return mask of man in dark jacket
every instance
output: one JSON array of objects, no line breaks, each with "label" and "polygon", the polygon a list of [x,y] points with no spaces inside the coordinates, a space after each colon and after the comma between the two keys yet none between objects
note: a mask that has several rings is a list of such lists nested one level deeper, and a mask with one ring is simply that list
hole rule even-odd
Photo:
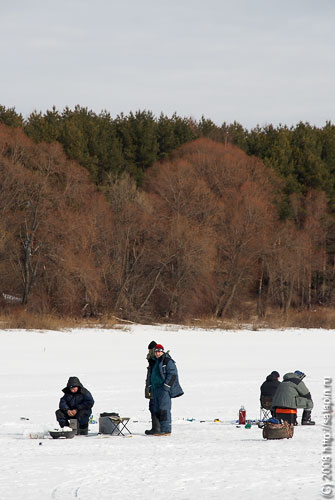
[{"label": "man in dark jacket", "polygon": [[297,370],[293,373],[284,374],[283,381],[278,388],[273,398],[272,407],[275,411],[276,417],[281,420],[285,420],[289,423],[296,424],[297,414],[297,408],[304,408],[301,424],[304,425],[313,425],[316,423],[311,420],[311,411],[313,407],[313,401],[309,390],[302,380],[306,375],[300,371]]},{"label": "man in dark jacket", "polygon": [[280,375],[277,371],[272,371],[271,374],[266,377],[266,381],[261,385],[260,390],[261,391],[260,398],[261,407],[269,411],[272,405],[272,401],[274,394],[275,394],[280,383],[279,379]]},{"label": "man in dark jacket", "polygon": [[153,400],[150,400],[152,413],[156,415],[159,420],[160,426],[160,431],[153,434],[155,435],[171,435],[171,399],[183,395],[183,391],[179,383],[177,367],[174,361],[169,354],[164,352],[164,347],[160,344],[155,345],[155,355],[154,362],[149,371],[149,390]]},{"label": "man in dark jacket", "polygon": [[78,377],[70,377],[68,381],[67,386],[63,389],[64,395],[60,400],[59,404],[59,408],[56,412],[56,417],[61,428],[69,425],[69,419],[77,419],[79,426],[79,434],[84,435],[88,435],[88,423],[92,408],[94,404],[94,400],[90,392],[83,386]]},{"label": "man in dark jacket", "polygon": [[155,348],[157,344],[155,341],[151,341],[148,346],[148,350],[147,359],[148,363],[147,370],[147,374],[145,388],[145,397],[150,400],[149,403],[149,410],[151,414],[152,426],[151,430],[145,430],[145,434],[149,435],[159,433],[160,431],[160,424],[159,420],[157,416],[153,410],[153,398],[149,390],[149,380],[150,372],[152,368],[155,363]]}]

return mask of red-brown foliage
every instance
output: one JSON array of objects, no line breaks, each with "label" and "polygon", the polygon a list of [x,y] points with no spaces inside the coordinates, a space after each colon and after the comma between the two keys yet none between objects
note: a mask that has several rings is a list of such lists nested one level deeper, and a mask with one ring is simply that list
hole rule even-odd
[{"label": "red-brown foliage", "polygon": [[101,297],[102,281],[95,253],[97,231],[96,218],[101,214],[109,211],[108,205],[90,182],[87,171],[66,158],[59,144],[33,144],[21,131],[0,126],[0,204],[1,222],[5,236],[0,257],[1,291],[21,297],[23,304],[27,304],[39,310],[52,310],[64,313],[77,313],[88,304],[92,310],[96,307]]},{"label": "red-brown foliage", "polygon": [[[147,191],[154,194],[153,200],[156,210],[158,223],[164,221],[165,233],[175,238],[180,232],[180,227],[184,229],[182,239],[185,245],[188,237],[193,245],[197,244],[197,252],[185,251],[183,265],[187,262],[194,272],[192,280],[189,273],[184,280],[184,287],[180,295],[183,301],[188,300],[188,307],[194,312],[191,304],[203,303],[219,316],[225,314],[248,288],[249,284],[257,277],[257,268],[260,258],[271,243],[276,213],[272,201],[274,196],[272,187],[274,180],[260,161],[249,157],[237,148],[215,143],[207,139],[199,139],[180,148],[172,161],[156,165],[148,175],[146,185]],[[169,275],[165,274],[165,286],[173,280],[173,272]],[[169,294],[171,298],[171,288],[170,284]],[[177,267],[181,267],[180,261]]]}]

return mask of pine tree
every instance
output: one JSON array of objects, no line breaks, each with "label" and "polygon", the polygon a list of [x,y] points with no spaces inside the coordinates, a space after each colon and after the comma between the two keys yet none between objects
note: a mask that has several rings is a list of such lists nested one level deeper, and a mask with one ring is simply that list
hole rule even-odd
[{"label": "pine tree", "polygon": [[12,127],[21,127],[23,123],[23,119],[22,114],[18,114],[15,110],[15,107],[11,108],[7,108],[4,106],[0,105],[0,123]]}]

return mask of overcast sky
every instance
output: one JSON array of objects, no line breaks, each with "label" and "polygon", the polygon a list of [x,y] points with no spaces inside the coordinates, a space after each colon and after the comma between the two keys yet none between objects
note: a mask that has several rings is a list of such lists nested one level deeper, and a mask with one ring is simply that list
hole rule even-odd
[{"label": "overcast sky", "polygon": [[158,116],[162,112],[170,117],[174,113],[199,119],[203,115],[219,125],[236,120],[248,128],[269,123],[293,125],[303,120],[322,127],[328,119],[335,123],[335,0],[329,0],[175,0],[1,0],[0,52],[1,56],[0,105],[14,108],[26,117],[34,110],[45,112],[54,105],[58,110],[78,104],[98,112],[108,110],[114,118],[119,113],[146,109]]}]

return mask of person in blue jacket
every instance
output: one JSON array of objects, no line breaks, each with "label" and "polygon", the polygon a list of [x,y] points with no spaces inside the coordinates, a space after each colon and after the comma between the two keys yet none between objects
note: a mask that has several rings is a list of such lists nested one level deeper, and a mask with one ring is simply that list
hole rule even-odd
[{"label": "person in blue jacket", "polygon": [[171,435],[171,399],[183,395],[183,391],[179,383],[177,367],[175,362],[168,353],[164,352],[164,348],[161,344],[157,344],[155,347],[154,363],[151,364],[149,374],[149,391],[151,396],[150,403],[150,411],[156,415],[160,424],[160,431],[153,434],[155,435]]},{"label": "person in blue jacket", "polygon": [[60,400],[59,404],[59,408],[56,412],[56,418],[61,428],[69,425],[69,419],[77,419],[79,426],[79,434],[84,435],[88,435],[88,426],[89,418],[91,414],[91,410],[94,404],[94,400],[90,392],[83,386],[78,377],[73,376],[68,379],[67,386],[63,389],[64,395]]}]

